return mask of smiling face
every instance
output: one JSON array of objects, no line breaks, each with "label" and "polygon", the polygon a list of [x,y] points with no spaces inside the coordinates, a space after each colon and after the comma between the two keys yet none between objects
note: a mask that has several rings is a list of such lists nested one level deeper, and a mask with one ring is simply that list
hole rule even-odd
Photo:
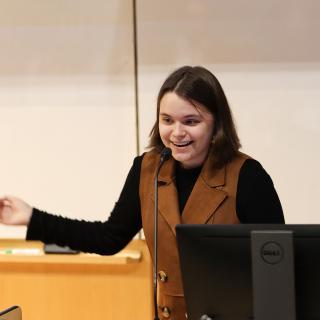
[{"label": "smiling face", "polygon": [[167,92],[162,98],[160,102],[159,119],[159,131],[162,142],[167,147],[171,148],[173,158],[182,164],[183,168],[192,168],[202,165],[206,158],[209,150],[213,134],[214,122],[213,115],[202,105],[198,103],[193,104],[187,100],[179,96],[173,92]]}]

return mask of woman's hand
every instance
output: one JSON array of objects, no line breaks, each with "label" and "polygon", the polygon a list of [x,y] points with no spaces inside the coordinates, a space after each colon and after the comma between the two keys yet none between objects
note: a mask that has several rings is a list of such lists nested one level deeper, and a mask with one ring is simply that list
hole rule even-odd
[{"label": "woman's hand", "polygon": [[10,196],[6,196],[0,199],[0,223],[7,225],[28,225],[32,214],[32,207],[28,204],[22,200],[16,197]]}]

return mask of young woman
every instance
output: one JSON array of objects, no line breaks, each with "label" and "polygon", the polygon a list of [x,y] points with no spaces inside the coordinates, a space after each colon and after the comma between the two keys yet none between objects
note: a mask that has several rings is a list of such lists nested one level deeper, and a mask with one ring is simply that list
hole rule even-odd
[{"label": "young woman", "polygon": [[185,66],[175,71],[166,79],[159,92],[157,104],[157,119],[150,135],[150,151],[135,158],[122,191],[109,219],[104,222],[92,222],[80,221],[49,214],[30,206],[20,199],[9,196],[0,199],[0,221],[5,224],[16,225],[27,225],[27,239],[68,246],[74,249],[108,255],[120,251],[142,227],[152,257],[153,255],[153,214],[154,198],[153,181],[160,159],[160,154],[164,147],[172,149],[172,156],[162,166],[159,176],[159,210],[158,214],[159,240],[158,258],[159,278],[159,319],[185,320],[185,307],[175,233],[176,224],[184,223],[195,224],[284,223],[282,208],[271,179],[259,162],[239,151],[240,145],[228,103],[220,83],[211,72],[202,67]]}]

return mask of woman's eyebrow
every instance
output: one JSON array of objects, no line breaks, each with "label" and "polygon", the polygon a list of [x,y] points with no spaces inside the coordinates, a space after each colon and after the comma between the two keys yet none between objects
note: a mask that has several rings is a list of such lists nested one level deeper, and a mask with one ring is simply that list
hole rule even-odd
[{"label": "woman's eyebrow", "polygon": [[[197,113],[193,113],[195,114],[187,114],[182,116],[182,118],[194,118],[192,117],[202,118],[202,115]],[[172,117],[172,115],[162,112],[158,114],[161,116],[165,116]]]}]

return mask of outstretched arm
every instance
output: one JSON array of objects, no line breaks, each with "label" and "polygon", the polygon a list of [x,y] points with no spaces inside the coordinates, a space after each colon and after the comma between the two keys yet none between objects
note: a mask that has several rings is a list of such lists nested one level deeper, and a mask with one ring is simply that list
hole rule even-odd
[{"label": "outstretched arm", "polygon": [[127,177],[125,184],[118,201],[115,206],[108,220],[104,222],[96,221],[92,222],[72,219],[50,214],[32,207],[20,199],[12,197],[5,197],[0,200],[0,222],[10,225],[28,225],[26,236],[27,240],[39,240],[45,243],[54,243],[62,246],[66,245],[74,249],[86,252],[92,252],[102,254],[114,254],[123,248],[134,236],[140,229],[142,224],[140,211],[139,188],[140,172],[142,156],[136,158],[132,167]]}]

